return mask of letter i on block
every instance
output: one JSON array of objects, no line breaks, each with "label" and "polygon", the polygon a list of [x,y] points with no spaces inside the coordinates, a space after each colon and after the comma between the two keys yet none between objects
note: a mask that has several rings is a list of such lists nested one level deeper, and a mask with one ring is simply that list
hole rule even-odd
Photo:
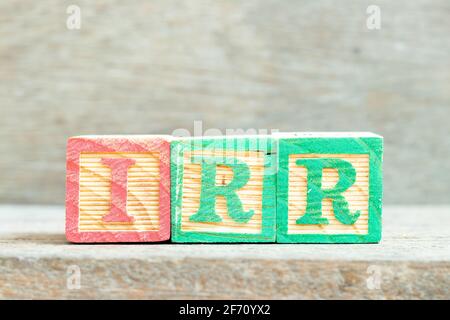
[{"label": "letter i on block", "polygon": [[275,242],[276,206],[276,190],[275,169],[276,159],[272,152],[272,139],[267,136],[258,136],[244,137],[228,137],[184,138],[172,142],[172,194],[172,242]]},{"label": "letter i on block", "polygon": [[155,242],[169,240],[170,236],[170,142],[168,136],[133,136],[84,136],[69,138],[67,148],[66,209],[66,236],[69,241],[78,243],[89,242]]},{"label": "letter i on block", "polygon": [[382,165],[383,137],[370,133],[275,133],[278,144],[277,216],[277,242],[292,243],[375,243],[381,240],[382,180]]}]

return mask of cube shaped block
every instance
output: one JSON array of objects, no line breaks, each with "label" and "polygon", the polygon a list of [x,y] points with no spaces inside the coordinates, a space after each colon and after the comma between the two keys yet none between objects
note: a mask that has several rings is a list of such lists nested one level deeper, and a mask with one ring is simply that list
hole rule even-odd
[{"label": "cube shaped block", "polygon": [[272,152],[272,140],[269,136],[233,137],[183,138],[172,142],[171,150],[172,154],[172,194],[172,242],[275,242],[276,206],[276,188],[275,169],[276,159]]},{"label": "cube shaped block", "polygon": [[274,136],[278,144],[277,208],[277,242],[288,243],[364,243],[379,242],[381,238],[382,184],[382,165],[383,137],[369,133],[278,133]]},{"label": "cube shaped block", "polygon": [[69,138],[67,148],[66,208],[66,236],[69,241],[78,243],[89,242],[153,242],[169,240],[170,236],[170,140],[168,136],[82,136]]}]

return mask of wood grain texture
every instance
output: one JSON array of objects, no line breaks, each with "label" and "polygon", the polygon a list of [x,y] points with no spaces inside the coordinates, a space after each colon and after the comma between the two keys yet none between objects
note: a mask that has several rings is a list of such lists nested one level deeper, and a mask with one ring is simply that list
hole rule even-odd
[{"label": "wood grain texture", "polygon": [[[136,245],[101,244],[80,246],[68,244],[62,231],[64,227],[64,206],[0,206],[0,298],[23,299],[205,299],[450,299],[450,228],[450,206],[384,207],[384,237],[380,244],[363,245],[359,244],[307,245],[285,244],[196,245],[168,244]],[[81,269],[81,287],[77,290],[70,290],[67,285],[69,267],[75,265]],[[374,269],[380,272],[380,289],[369,289],[367,283]]]},{"label": "wood grain texture", "polygon": [[[289,155],[289,170],[288,217],[288,234],[368,234],[369,186],[369,155],[333,154],[304,154],[302,155]],[[322,206],[322,216],[328,219],[329,225],[301,225],[296,223],[296,220],[305,213],[307,204],[307,172],[306,168],[295,164],[296,159],[316,159],[319,158],[338,158],[349,162],[356,170],[356,181],[349,189],[342,194],[348,202],[350,211],[354,212],[358,210],[362,213],[354,225],[344,225],[337,220],[334,215],[331,199],[324,199]],[[323,174],[322,187],[325,189],[332,189],[337,183],[339,179],[336,169],[324,169]]]},{"label": "wood grain texture", "polygon": [[[379,242],[381,238],[381,226],[383,183],[383,137],[368,132],[360,133],[280,133],[273,135],[278,145],[277,206],[277,242],[358,243]],[[323,166],[313,167],[298,161],[321,161],[325,161]],[[335,160],[345,163],[346,167],[339,168],[334,162],[327,163]],[[356,219],[348,219],[352,214],[357,214]],[[340,201],[337,197],[343,197]],[[343,211],[346,216],[342,216]]]},{"label": "wood grain texture", "polygon": [[[155,231],[160,228],[159,217],[159,187],[161,178],[159,169],[160,163],[158,153],[81,153],[80,158],[79,223],[79,232],[100,231]],[[134,223],[104,222],[101,219],[109,213],[111,205],[111,169],[101,163],[101,159],[105,157],[110,158],[117,158],[132,159],[137,162],[128,170],[127,193],[127,199],[126,204],[127,214],[134,218]]]},{"label": "wood grain texture", "polygon": [[[275,242],[275,224],[276,210],[275,206],[276,192],[276,180],[273,168],[275,157],[271,156],[272,146],[272,139],[268,136],[241,137],[232,138],[228,137],[215,137],[184,139],[173,141],[171,147],[172,151],[172,192],[171,196],[172,226],[172,242]],[[232,216],[228,196],[218,195],[211,189],[218,187],[223,188],[229,188],[230,184],[242,178],[246,179],[241,186],[232,192],[239,198],[231,201],[235,204],[240,203],[242,212],[253,212],[249,220],[241,221]],[[215,169],[215,177],[210,190],[203,180],[205,172],[203,161],[211,161],[212,157],[218,158],[226,161],[213,164]],[[215,215],[220,221],[194,221],[193,216],[199,213],[203,201],[216,204],[208,210],[208,215]],[[234,171],[234,167],[240,161],[248,170],[248,177],[244,178]]]},{"label": "wood grain texture", "polygon": [[[184,152],[184,161],[182,188],[181,230],[187,232],[208,232],[229,233],[258,234],[262,232],[262,209],[263,195],[264,173],[264,166],[265,152],[254,152],[225,151],[207,152],[201,151]],[[201,223],[192,222],[189,218],[197,212],[200,204],[201,184],[201,165],[191,162],[192,156],[209,156],[232,157],[244,162],[249,166],[251,176],[247,184],[236,192],[239,198],[242,202],[244,211],[254,210],[254,214],[248,223],[239,223],[233,220],[228,214],[228,210],[226,201],[224,197],[217,197],[215,211],[221,218],[223,222]],[[216,175],[216,185],[223,186],[228,185],[234,178],[233,172],[230,167],[218,165]]]},{"label": "wood grain texture", "polygon": [[[450,141],[448,137],[448,120],[450,116],[450,25],[448,0],[376,0],[348,0],[341,4],[331,0],[154,0],[150,1],[90,0],[23,0],[0,2],[0,165],[0,202],[63,204],[64,198],[65,144],[68,137],[79,134],[133,134],[170,133],[177,128],[193,129],[193,120],[203,120],[203,130],[210,128],[277,129],[287,131],[371,130],[386,137],[385,199],[388,204],[449,204],[448,182],[450,178]],[[380,6],[382,21],[381,30],[370,31],[366,27],[366,8],[374,3]],[[80,5],[82,17],[81,30],[66,29],[67,5]]]},{"label": "wood grain texture", "polygon": [[[170,238],[170,138],[162,136],[129,136],[85,136],[69,138],[67,148],[66,235],[68,240],[74,242],[145,242],[164,241]],[[123,198],[119,203],[123,208],[126,221],[122,220],[105,220],[116,207],[117,199],[111,198],[120,196],[112,192],[113,176],[114,172],[110,167],[104,164],[104,158],[111,159],[121,159],[132,160],[132,167],[126,167],[124,174],[124,185],[114,187],[120,187],[119,192],[123,192]]]}]

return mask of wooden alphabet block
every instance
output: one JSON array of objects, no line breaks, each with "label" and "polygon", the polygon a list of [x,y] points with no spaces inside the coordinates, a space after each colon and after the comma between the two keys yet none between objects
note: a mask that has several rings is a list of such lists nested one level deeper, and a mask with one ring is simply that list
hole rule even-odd
[{"label": "wooden alphabet block", "polygon": [[277,242],[292,243],[360,243],[379,242],[381,237],[382,183],[382,165],[383,137],[369,133],[276,133],[275,137],[278,143],[277,216]]},{"label": "wooden alphabet block", "polygon": [[66,238],[72,242],[152,242],[168,240],[170,236],[170,146],[169,137],[165,136],[81,136],[68,139],[67,149],[66,208]]},{"label": "wooden alphabet block", "polygon": [[272,139],[267,136],[258,136],[248,137],[229,137],[187,138],[172,142],[172,242],[275,242],[276,201],[275,158],[272,154]]}]

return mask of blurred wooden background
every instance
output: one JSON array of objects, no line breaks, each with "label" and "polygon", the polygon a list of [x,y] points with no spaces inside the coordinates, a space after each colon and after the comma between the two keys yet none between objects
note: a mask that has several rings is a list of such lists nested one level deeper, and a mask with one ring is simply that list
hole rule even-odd
[{"label": "blurred wooden background", "polygon": [[[385,135],[385,202],[391,204],[449,204],[450,158],[450,4],[449,0],[381,1],[350,0],[343,2],[328,0],[239,0],[182,1],[178,0],[118,1],[7,0],[0,3],[0,203],[64,203],[65,145],[67,137],[80,134],[143,133],[169,133],[178,128],[193,129],[194,120],[203,120],[203,128],[277,129],[284,131],[347,131],[365,130]],[[372,3],[381,7],[381,30],[368,30],[366,7]],[[81,7],[81,30],[68,30],[66,7],[73,4]]]}]

